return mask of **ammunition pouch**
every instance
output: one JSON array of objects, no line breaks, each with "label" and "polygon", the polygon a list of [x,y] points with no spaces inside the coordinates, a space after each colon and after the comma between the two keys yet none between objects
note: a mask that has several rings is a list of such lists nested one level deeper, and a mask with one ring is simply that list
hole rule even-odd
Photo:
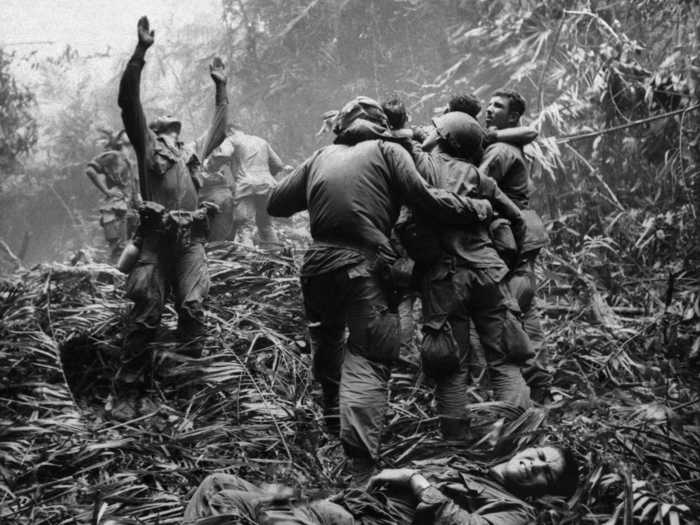
[{"label": "ammunition pouch", "polygon": [[421,357],[423,369],[427,376],[436,379],[452,375],[459,370],[460,364],[460,351],[459,344],[454,336],[450,322],[446,320],[438,325],[434,323],[426,323],[423,328],[423,339],[421,345]]},{"label": "ammunition pouch", "polygon": [[502,345],[509,361],[516,364],[522,364],[535,356],[535,352],[531,342],[523,327],[521,319],[510,309],[506,309],[502,335]]},{"label": "ammunition pouch", "polygon": [[522,210],[522,215],[525,227],[525,231],[521,249],[522,254],[533,252],[537,253],[540,249],[547,245],[549,241],[549,237],[544,224],[541,218],[533,209]]},{"label": "ammunition pouch", "polygon": [[208,231],[208,222],[207,211],[204,207],[194,211],[176,210],[167,211],[162,205],[154,202],[148,201],[143,204],[139,210],[140,223],[136,236],[138,238],[154,238],[168,246],[185,247],[194,242],[206,242]]}]

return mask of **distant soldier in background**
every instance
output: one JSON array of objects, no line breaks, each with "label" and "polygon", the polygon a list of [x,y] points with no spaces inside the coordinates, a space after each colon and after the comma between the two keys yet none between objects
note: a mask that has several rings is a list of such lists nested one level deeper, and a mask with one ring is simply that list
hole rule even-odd
[{"label": "distant soldier in background", "polygon": [[[229,133],[221,147],[232,151],[231,165],[235,186],[235,206],[234,210],[232,240],[237,236],[241,242],[252,245],[255,241],[261,248],[272,248],[279,242],[272,226],[272,220],[266,209],[269,193],[276,185],[275,176],[285,171],[291,171],[292,167],[283,164],[280,158],[265,139],[245,132],[237,124],[229,125]],[[257,235],[254,235],[252,226],[253,220],[257,228]]]},{"label": "distant soldier in background", "polygon": [[96,156],[88,163],[85,173],[94,185],[106,198],[100,206],[100,221],[109,249],[109,258],[111,263],[116,263],[127,241],[135,232],[138,221],[137,210],[141,202],[139,190],[137,172],[133,168],[123,148],[127,144],[123,138],[124,129],[115,134],[108,129],[99,129],[103,136],[105,151]]},{"label": "distant soldier in background", "polygon": [[218,207],[218,213],[210,219],[208,241],[215,241],[231,240],[234,235],[235,183],[231,168],[231,158],[233,154],[233,145],[225,141],[214,150],[204,163],[204,170],[202,180],[202,186],[199,192],[200,201],[205,201],[213,203]]}]

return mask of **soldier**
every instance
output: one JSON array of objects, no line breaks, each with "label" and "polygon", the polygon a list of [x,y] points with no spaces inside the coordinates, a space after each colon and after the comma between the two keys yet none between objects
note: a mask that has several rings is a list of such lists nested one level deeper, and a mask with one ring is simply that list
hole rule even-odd
[{"label": "soldier", "polygon": [[287,487],[262,488],[231,474],[218,473],[207,476],[194,493],[185,510],[184,523],[188,525],[204,525],[208,523],[244,523],[327,525],[348,525],[382,523],[440,525],[524,525],[535,521],[535,510],[521,498],[549,494],[569,498],[579,483],[578,462],[571,449],[558,446],[540,446],[527,448],[487,469],[458,458],[451,458],[450,462],[437,461],[432,465],[423,460],[420,470],[409,468],[386,469],[372,477],[367,487],[352,488],[339,495],[302,503],[294,501],[295,492]]},{"label": "soldier", "polygon": [[[415,215],[406,219],[398,228],[405,247],[418,266],[420,276],[424,324],[423,328],[422,357],[425,372],[437,381],[436,397],[444,436],[455,439],[461,438],[467,430],[467,422],[464,418],[464,407],[467,403],[467,382],[469,378],[469,318],[473,322],[484,350],[495,398],[526,409],[530,404],[530,393],[520,371],[520,365],[531,353],[527,338],[516,319],[517,307],[503,283],[509,269],[494,247],[488,223],[476,223],[469,228],[435,227],[431,217],[423,215]],[[481,158],[484,133],[478,122],[464,112],[449,112],[433,119],[434,127],[424,145],[431,149],[426,154],[416,142],[411,142],[411,151],[417,169],[430,185],[474,198],[486,198],[502,219],[510,221],[517,233],[522,226],[522,218],[519,210],[490,179],[481,177],[475,165]]]},{"label": "soldier", "polygon": [[137,211],[141,202],[137,175],[123,149],[124,143],[122,139],[124,129],[115,135],[110,130],[100,130],[105,137],[104,151],[92,159],[88,164],[85,173],[91,181],[105,197],[105,201],[99,208],[101,217],[100,221],[110,252],[110,262],[116,263],[127,241],[135,232],[138,221]]},{"label": "soldier", "polygon": [[234,228],[235,184],[231,168],[231,157],[233,153],[233,146],[225,141],[211,153],[204,163],[203,185],[199,192],[200,201],[206,201],[215,204],[218,208],[218,213],[210,220],[208,240],[213,241],[231,240],[235,232]]},{"label": "soldier", "polygon": [[272,248],[277,244],[278,240],[272,226],[272,221],[266,210],[268,196],[271,190],[276,184],[275,176],[284,171],[291,171],[292,167],[284,164],[267,141],[260,137],[246,133],[236,124],[229,126],[229,134],[224,142],[223,146],[232,150],[231,163],[235,185],[235,206],[232,239],[238,234],[243,242],[253,244],[252,221],[257,225],[257,243],[264,248]]},{"label": "soldier", "polygon": [[[313,243],[306,252],[301,270],[301,281],[312,349],[314,374],[322,385],[324,412],[329,420],[340,405],[340,438],[353,470],[357,475],[368,474],[377,460],[380,438],[387,401],[387,386],[391,366],[399,351],[397,300],[391,275],[396,256],[388,239],[402,203],[430,214],[436,222],[468,224],[490,218],[489,203],[430,189],[417,172],[409,155],[388,131],[386,117],[378,103],[366,97],[358,97],[343,107],[335,121],[334,130],[337,136],[333,144],[316,151],[272,191],[268,206],[270,215],[285,217],[308,209]],[[345,351],[345,327],[350,331]]]},{"label": "soldier", "polygon": [[155,41],[147,17],[142,17],[137,24],[138,43],[121,79],[118,99],[126,132],[136,153],[141,194],[145,202],[141,210],[141,219],[135,242],[140,249],[138,259],[127,279],[126,294],[135,303],[129,315],[124,344],[123,362],[124,380],[133,381],[149,366],[150,357],[145,347],[155,336],[168,294],[173,290],[178,318],[178,333],[181,339],[195,342],[187,348],[193,356],[201,355],[201,340],[205,327],[203,302],[208,293],[209,281],[204,245],[207,227],[207,207],[199,207],[197,174],[200,158],[206,158],[224,138],[227,110],[226,79],[223,63],[215,58],[209,69],[216,88],[214,119],[208,134],[201,144],[185,147],[179,140],[181,122],[171,117],[160,117],[148,125],[140,101],[140,79],[146,51]]},{"label": "soldier", "polygon": [[[528,167],[521,147],[498,140],[486,149],[478,171],[494,180],[502,190],[522,211],[526,226],[523,244],[516,260],[512,262],[512,270],[508,281],[511,292],[518,302],[523,315],[524,327],[536,349],[541,346],[543,335],[540,320],[535,307],[536,278],[534,271],[534,263],[540,251],[549,241],[542,221],[535,211],[530,208],[529,203],[531,184]],[[485,124],[489,130],[508,131],[520,125],[520,118],[525,110],[525,101],[517,92],[510,90],[499,90],[493,94],[486,109]]]}]

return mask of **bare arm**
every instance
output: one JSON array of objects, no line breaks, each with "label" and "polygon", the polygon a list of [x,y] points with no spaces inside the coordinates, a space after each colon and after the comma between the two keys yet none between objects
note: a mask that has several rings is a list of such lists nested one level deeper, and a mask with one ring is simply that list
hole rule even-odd
[{"label": "bare arm", "polygon": [[150,131],[140,102],[140,87],[141,71],[145,63],[144,57],[147,49],[154,43],[154,31],[150,29],[147,17],[141,17],[137,25],[138,42],[134,52],[127,65],[120,82],[118,104],[122,110],[122,120],[128,137],[136,154],[138,165],[140,193],[145,200],[149,198],[146,181],[148,153],[152,147]]},{"label": "bare arm", "polygon": [[279,172],[284,170],[286,166],[283,163],[280,158],[277,154],[268,143],[268,165],[270,172],[275,177]]},{"label": "bare arm", "polygon": [[94,185],[105,197],[109,197],[113,195],[107,187],[106,182],[106,178],[104,174],[99,172],[92,166],[88,165],[85,172],[88,177]]}]

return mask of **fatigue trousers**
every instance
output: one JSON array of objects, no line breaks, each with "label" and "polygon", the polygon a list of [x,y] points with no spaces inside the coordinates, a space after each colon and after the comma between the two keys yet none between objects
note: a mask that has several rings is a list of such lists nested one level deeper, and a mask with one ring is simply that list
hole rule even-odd
[{"label": "fatigue trousers", "polygon": [[[496,400],[503,401],[525,408],[530,406],[530,391],[522,376],[520,365],[508,352],[509,338],[514,337],[513,331],[522,330],[508,308],[515,308],[504,282],[496,282],[487,270],[474,269],[451,262],[442,262],[433,266],[423,278],[422,293],[424,332],[442,330],[448,325],[458,352],[459,365],[454,372],[436,378],[436,398],[438,411],[441,416],[443,434],[449,439],[458,439],[464,436],[468,428],[468,423],[465,419],[465,406],[468,402],[467,389],[470,362],[469,321],[471,316],[483,348],[488,367],[491,386]],[[517,336],[527,337],[521,333]]]},{"label": "fatigue trousers", "polygon": [[219,517],[218,524],[255,523],[267,525],[281,524],[288,525],[353,525],[355,521],[350,513],[338,504],[325,500],[317,500],[301,505],[292,505],[286,502],[281,504],[274,502],[272,496],[257,486],[239,477],[228,474],[213,474],[206,477],[196,490],[187,505],[183,519],[184,525],[193,525],[199,523],[207,523],[206,518]]},{"label": "fatigue trousers", "polygon": [[[537,255],[533,254],[529,257],[520,260],[508,277],[508,284],[510,292],[519,305],[522,315],[522,321],[523,327],[531,341],[534,351],[543,359],[542,353],[544,340],[544,334],[539,313],[536,308],[535,299],[535,293],[537,286],[534,268],[534,261]],[[545,400],[550,390],[553,380],[552,374],[547,370],[539,359],[531,359],[523,366],[522,371],[528,385],[531,389],[533,399],[541,402]]]},{"label": "fatigue trousers", "polygon": [[[388,302],[379,279],[370,271],[367,262],[315,276],[302,277],[302,288],[313,357],[313,374],[322,386],[326,416],[332,415],[334,404],[339,404],[340,438],[347,456],[373,462],[377,459],[388,399],[388,383],[391,363],[398,357],[400,342],[398,314],[389,311]],[[344,337],[348,330],[347,343]]]},{"label": "fatigue trousers", "polygon": [[145,237],[137,265],[128,276],[126,284],[126,296],[135,303],[129,315],[124,344],[124,362],[134,362],[135,366],[144,365],[149,358],[144,347],[153,339],[159,326],[169,292],[174,291],[175,308],[178,314],[178,330],[180,338],[186,342],[203,335],[205,328],[203,302],[207,295],[210,284],[203,242],[194,240],[182,245],[170,243],[159,237]]},{"label": "fatigue trousers", "polygon": [[231,238],[234,239],[238,234],[240,242],[248,243],[252,244],[254,239],[252,224],[254,220],[257,230],[257,236],[258,244],[262,247],[270,247],[278,241],[277,236],[272,226],[272,220],[267,210],[268,193],[262,194],[249,195],[237,199],[235,205],[233,216],[233,230]]},{"label": "fatigue trousers", "polygon": [[539,315],[535,306],[535,295],[537,284],[534,268],[534,256],[528,258],[520,260],[508,277],[508,286],[511,294],[518,304],[522,315],[523,327],[528,335],[533,346],[536,350],[542,347],[544,336]]}]

